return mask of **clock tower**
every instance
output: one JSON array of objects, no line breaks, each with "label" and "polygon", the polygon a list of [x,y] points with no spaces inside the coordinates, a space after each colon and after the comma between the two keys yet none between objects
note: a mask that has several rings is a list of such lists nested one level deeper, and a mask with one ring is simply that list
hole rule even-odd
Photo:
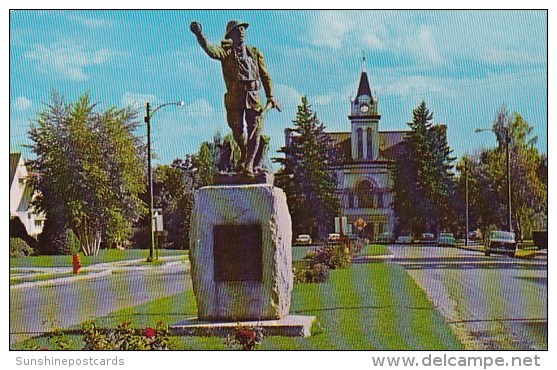
[{"label": "clock tower", "polygon": [[378,124],[381,117],[378,111],[378,99],[372,95],[368,77],[365,66],[365,56],[363,56],[363,65],[358,90],[355,98],[351,102],[351,113],[348,117],[351,122],[351,152],[353,161],[373,161],[377,159],[378,155]]}]

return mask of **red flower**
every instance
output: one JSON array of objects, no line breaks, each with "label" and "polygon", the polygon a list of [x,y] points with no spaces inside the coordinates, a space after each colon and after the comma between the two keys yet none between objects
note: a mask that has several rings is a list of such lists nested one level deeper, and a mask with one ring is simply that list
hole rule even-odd
[{"label": "red flower", "polygon": [[41,350],[48,350],[48,348],[44,347],[42,347]]},{"label": "red flower", "polygon": [[255,332],[252,330],[242,330],[242,329],[238,331],[238,335],[239,339],[242,339],[250,341],[250,342],[255,340]]},{"label": "red flower", "polygon": [[148,327],[144,330],[144,336],[148,338],[152,338],[154,337],[156,333],[154,328]]}]

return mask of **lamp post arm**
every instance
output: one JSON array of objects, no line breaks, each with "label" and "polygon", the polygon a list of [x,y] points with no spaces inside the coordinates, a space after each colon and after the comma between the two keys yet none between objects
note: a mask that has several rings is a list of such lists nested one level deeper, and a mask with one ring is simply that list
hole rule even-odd
[{"label": "lamp post arm", "polygon": [[146,119],[150,119],[157,111],[166,106],[170,105],[183,106],[184,104],[183,100],[178,102],[171,102],[162,104],[158,106],[151,112],[150,111],[150,103],[147,103],[147,115]]}]

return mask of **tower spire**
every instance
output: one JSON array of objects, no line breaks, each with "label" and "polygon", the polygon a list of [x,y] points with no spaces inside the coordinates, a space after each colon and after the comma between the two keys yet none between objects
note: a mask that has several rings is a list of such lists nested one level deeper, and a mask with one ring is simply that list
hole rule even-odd
[{"label": "tower spire", "polygon": [[366,72],[366,57],[365,50],[362,50],[362,72]]}]

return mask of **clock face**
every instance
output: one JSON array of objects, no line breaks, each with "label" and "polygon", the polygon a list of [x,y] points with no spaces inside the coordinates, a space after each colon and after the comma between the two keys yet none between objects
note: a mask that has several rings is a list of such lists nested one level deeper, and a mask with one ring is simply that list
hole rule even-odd
[{"label": "clock face", "polygon": [[365,113],[369,111],[369,106],[365,105],[363,105],[360,107],[360,111],[363,113]]}]

